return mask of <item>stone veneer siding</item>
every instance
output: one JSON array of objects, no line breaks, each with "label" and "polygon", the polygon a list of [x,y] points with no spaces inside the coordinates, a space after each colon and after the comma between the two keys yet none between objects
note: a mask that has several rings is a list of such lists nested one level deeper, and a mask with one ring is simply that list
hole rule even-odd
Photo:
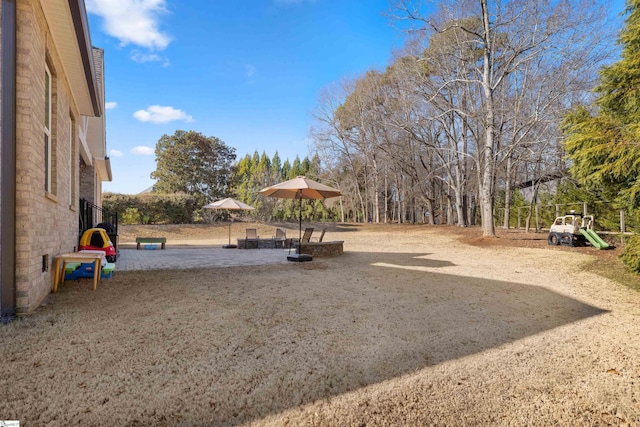
[{"label": "stone veneer siding", "polygon": [[[78,153],[77,131],[73,149],[69,145],[71,116],[77,125],[80,116],[72,99],[69,85],[38,0],[17,0],[17,114],[16,215],[16,278],[17,314],[26,314],[38,307],[51,290],[53,269],[55,256],[64,252],[73,251],[77,244],[78,216],[77,210],[78,200],[74,197],[73,205],[69,207],[71,184],[68,170],[72,153]],[[44,141],[45,63],[49,67],[53,79],[52,92],[52,159],[52,194],[46,194],[44,188]],[[46,271],[42,271],[43,256],[47,256]],[[79,179],[77,170],[73,178],[77,183]]]},{"label": "stone veneer siding", "polygon": [[[301,250],[298,250],[298,253],[306,254],[310,255],[314,257],[331,257],[338,256],[343,254],[343,241],[329,241],[327,242],[303,242],[301,245]],[[301,244],[295,243],[296,248]]]}]

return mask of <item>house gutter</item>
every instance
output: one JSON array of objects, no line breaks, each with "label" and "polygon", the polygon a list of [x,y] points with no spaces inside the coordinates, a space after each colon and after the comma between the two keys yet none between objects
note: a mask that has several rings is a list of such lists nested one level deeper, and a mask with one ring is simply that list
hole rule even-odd
[{"label": "house gutter", "polygon": [[84,72],[87,79],[87,83],[93,109],[93,113],[97,117],[101,116],[102,110],[98,92],[98,88],[93,59],[93,55],[87,15],[84,0],[69,0],[69,5],[82,61]]},{"label": "house gutter", "polygon": [[1,96],[0,125],[1,129],[0,162],[0,310],[0,322],[6,324],[12,321],[16,314],[16,279],[15,275],[16,247],[16,235],[15,231],[16,219],[16,41],[17,37],[16,22],[16,0],[2,0],[1,23],[2,30],[1,35]]}]

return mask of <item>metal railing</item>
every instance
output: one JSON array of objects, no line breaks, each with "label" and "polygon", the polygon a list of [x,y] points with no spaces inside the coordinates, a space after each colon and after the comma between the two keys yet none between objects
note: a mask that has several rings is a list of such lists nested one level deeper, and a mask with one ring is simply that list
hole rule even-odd
[{"label": "metal railing", "polygon": [[[94,204],[83,198],[80,198],[79,211],[79,240],[85,231],[100,225],[104,225],[108,235],[117,250],[118,220],[118,216],[117,212],[114,213],[105,217],[104,215],[103,208]],[[111,226],[106,226],[107,223]]]}]

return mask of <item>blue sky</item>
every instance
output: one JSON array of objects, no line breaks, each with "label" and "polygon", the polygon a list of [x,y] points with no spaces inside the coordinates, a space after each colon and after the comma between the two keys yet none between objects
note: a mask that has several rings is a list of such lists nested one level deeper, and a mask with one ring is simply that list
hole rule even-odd
[{"label": "blue sky", "polygon": [[383,13],[388,9],[388,0],[253,0],[249,1],[181,0],[86,0],[93,45],[105,49],[107,144],[113,172],[113,181],[103,183],[103,190],[135,195],[153,184],[149,175],[155,168],[154,145],[163,134],[173,134],[177,129],[198,131],[207,136],[216,136],[236,150],[238,159],[257,150],[271,156],[277,151],[282,159],[309,155],[308,135],[312,122],[311,113],[316,107],[320,89],[345,77],[358,75],[371,68],[383,69],[388,63],[394,48],[402,46],[402,35],[390,25]]},{"label": "blue sky", "polygon": [[[85,0],[93,45],[105,50],[107,145],[113,172],[113,181],[103,183],[103,190],[127,194],[139,193],[154,184],[149,174],[155,170],[155,144],[163,134],[171,135],[177,130],[195,130],[207,136],[216,136],[235,149],[238,159],[257,150],[271,156],[277,151],[283,160],[309,155],[308,135],[320,90],[345,77],[355,77],[372,68],[381,69],[388,66],[393,50],[403,45],[402,33],[392,27],[384,14],[389,8],[389,0]],[[617,14],[622,10],[623,0],[612,0],[613,10]]]}]

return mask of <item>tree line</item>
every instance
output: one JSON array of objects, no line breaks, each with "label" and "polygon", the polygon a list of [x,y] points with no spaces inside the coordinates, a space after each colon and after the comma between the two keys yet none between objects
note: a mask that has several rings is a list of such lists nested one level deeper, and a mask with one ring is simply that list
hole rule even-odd
[{"label": "tree line", "polygon": [[565,115],[577,105],[589,102],[601,65],[610,57],[606,5],[595,0],[550,2],[539,0],[515,0],[507,2],[484,0],[438,1],[433,9],[421,8],[421,2],[395,1],[392,18],[413,24],[408,30],[408,41],[385,71],[371,70],[359,78],[345,80],[324,90],[317,108],[312,136],[318,156],[344,192],[357,195],[359,218],[371,218],[375,221],[421,221],[465,225],[480,223],[485,236],[494,236],[496,201],[508,211],[513,202],[514,191],[519,184],[529,181],[536,189],[532,199],[535,204],[538,188],[547,176],[567,176],[561,125]]},{"label": "tree line", "polygon": [[[596,198],[621,201],[638,192],[619,192],[630,180],[605,188],[606,180],[620,171],[606,154],[609,132],[599,136],[600,156],[590,156],[592,136],[577,137],[579,129],[600,128],[593,120],[603,120],[602,112],[612,109],[598,100],[601,91],[615,92],[616,77],[623,67],[601,68],[616,53],[611,44],[614,27],[608,22],[607,3],[596,0],[564,0],[556,3],[542,0],[513,0],[506,3],[488,0],[442,0],[429,9],[419,7],[421,2],[394,1],[390,17],[405,24],[406,42],[385,70],[371,70],[359,77],[342,81],[324,89],[313,115],[315,121],[310,133],[313,144],[312,156],[291,161],[256,153],[236,161],[235,150],[218,139],[187,130],[161,137],[156,147],[157,169],[151,176],[156,179],[155,193],[182,193],[196,197],[196,207],[230,195],[257,208],[253,215],[262,220],[295,220],[296,212],[293,200],[262,199],[257,190],[298,175],[307,175],[339,189],[343,195],[338,201],[304,203],[303,219],[353,221],[446,223],[462,226],[480,224],[486,236],[495,235],[496,218],[509,228],[511,208],[544,200],[549,203],[575,202],[561,197]],[[633,33],[638,0],[628,1],[628,33],[621,32],[621,44],[629,43],[629,33]],[[618,158],[627,157],[626,171],[632,171],[636,152],[619,143]],[[564,176],[563,191],[544,194],[544,183]],[[526,202],[517,190],[526,186],[532,191]],[[612,170],[592,173],[604,161]],[[609,74],[610,83],[597,84]],[[201,214],[194,214],[193,220],[201,220]]]},{"label": "tree line", "polygon": [[108,193],[103,194],[103,208],[106,216],[117,212],[122,223],[131,224],[194,223],[219,218],[226,218],[232,213],[225,211],[212,212],[203,207],[211,202],[232,196],[256,209],[245,214],[262,221],[298,221],[301,215],[303,220],[326,221],[341,220],[340,203],[318,200],[304,200],[301,205],[295,200],[266,198],[258,195],[258,190],[301,175],[316,179],[321,179],[320,163],[317,157],[308,157],[282,160],[277,152],[271,157],[255,152],[236,161],[235,148],[229,146],[216,137],[208,137],[198,132],[178,130],[172,135],[162,135],[156,146],[156,169],[150,176],[156,180],[151,192],[138,195],[127,195]]}]

